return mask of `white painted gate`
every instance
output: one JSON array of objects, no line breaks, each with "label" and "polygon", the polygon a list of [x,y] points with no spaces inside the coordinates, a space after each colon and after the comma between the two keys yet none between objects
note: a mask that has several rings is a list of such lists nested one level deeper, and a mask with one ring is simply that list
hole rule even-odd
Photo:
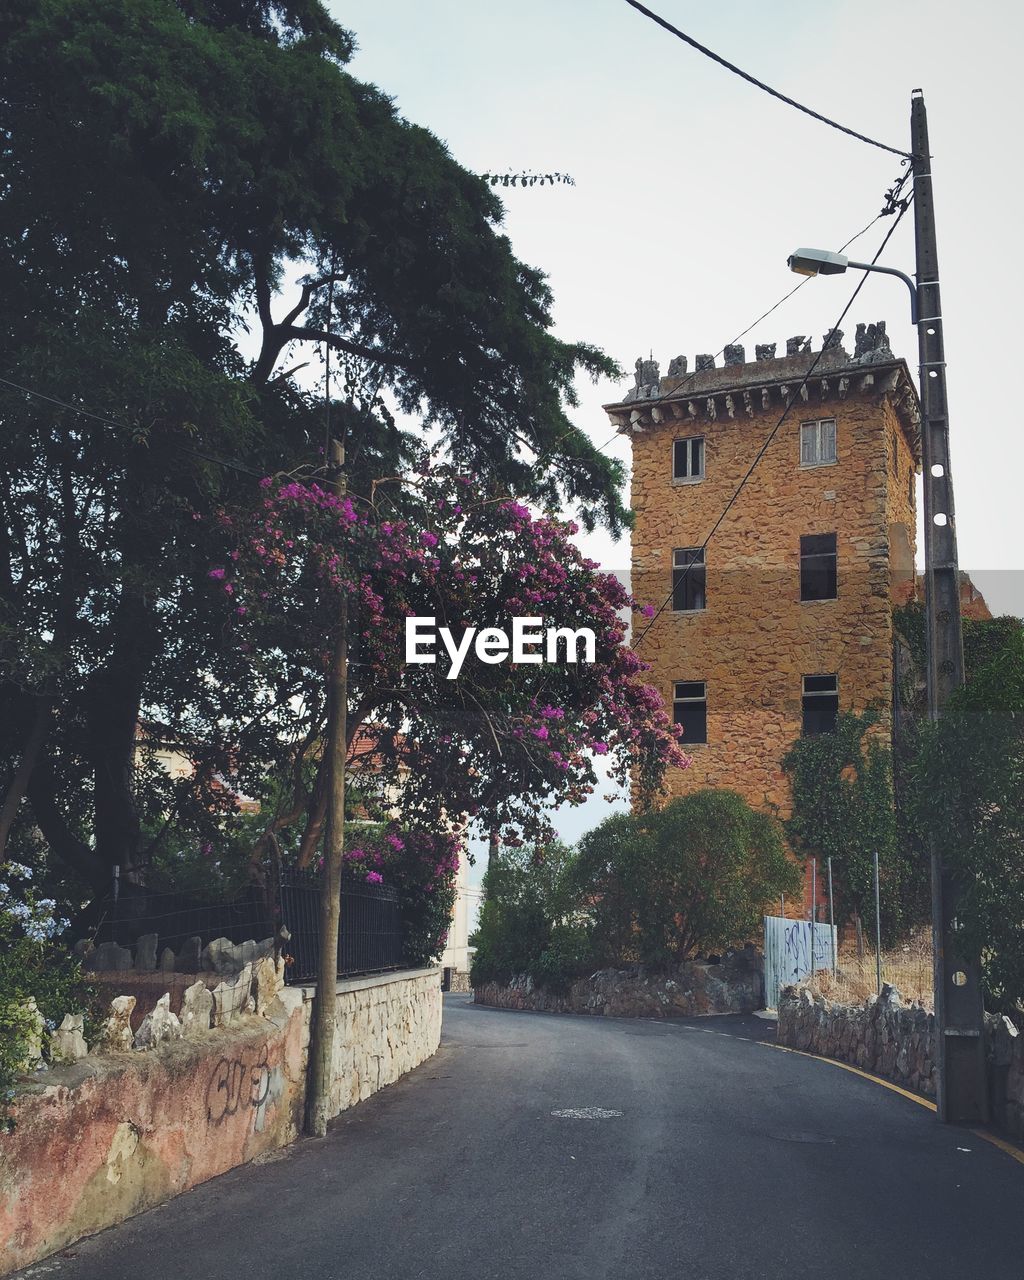
[{"label": "white painted gate", "polygon": [[[764,918],[765,934],[764,958],[765,966],[765,1003],[767,1008],[777,1008],[780,990],[785,986],[796,983],[811,974],[812,925],[810,921],[767,916]],[[826,924],[818,923],[813,926],[814,971],[831,968],[836,941],[834,929]]]}]

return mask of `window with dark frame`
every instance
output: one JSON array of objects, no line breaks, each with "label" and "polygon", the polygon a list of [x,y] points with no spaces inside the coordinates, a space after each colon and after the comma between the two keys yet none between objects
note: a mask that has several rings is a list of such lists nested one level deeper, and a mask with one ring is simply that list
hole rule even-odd
[{"label": "window with dark frame", "polygon": [[813,535],[803,535],[800,539],[800,601],[832,600],[837,598],[837,535],[833,533]]},{"label": "window with dark frame", "polygon": [[701,611],[706,608],[706,569],[704,548],[677,548],[673,552],[673,612],[690,612]]},{"label": "window with dark frame", "polygon": [[704,478],[705,437],[694,437],[673,440],[673,480],[678,481],[694,482]]},{"label": "window with dark frame", "polygon": [[838,713],[838,675],[818,674],[820,675],[804,675],[803,680],[802,717],[802,734],[808,736],[830,732],[835,729]]},{"label": "window with dark frame", "polygon": [[800,429],[800,467],[813,467],[833,464],[837,462],[836,420],[832,418],[802,423]]},{"label": "window with dark frame", "polygon": [[706,683],[701,681],[675,682],[673,693],[673,713],[674,723],[682,727],[682,735],[680,741],[684,744],[707,744],[707,708]]}]

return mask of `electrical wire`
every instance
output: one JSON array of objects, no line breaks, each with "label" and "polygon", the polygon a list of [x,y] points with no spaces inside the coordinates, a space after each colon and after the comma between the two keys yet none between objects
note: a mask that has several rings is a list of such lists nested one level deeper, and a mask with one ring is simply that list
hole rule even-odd
[{"label": "electrical wire", "polygon": [[788,105],[849,136],[880,149],[913,160],[912,154],[878,141],[857,131],[840,124],[834,120],[800,103],[766,84],[714,52],[636,0],[626,0],[627,4],[704,55],[756,87]]},{"label": "electrical wire", "polygon": [[[842,324],[867,280],[868,275],[865,271],[807,371],[791,395],[781,415],[761,446],[747,470],[699,548],[703,554],[714,535],[722,524],[784,423],[797,400],[829,347],[829,341]],[[685,566],[679,578],[674,578],[669,594],[631,646],[635,650],[673,599],[678,585],[686,578],[693,562]],[[909,199],[902,206],[871,261],[871,266],[877,262],[903,217],[909,205]]]},{"label": "electrical wire", "polygon": [[[843,244],[837,252],[842,253],[852,244],[864,235],[882,218],[896,212],[902,207],[898,198],[910,173],[906,170],[886,194],[886,207]],[[812,277],[805,277],[714,354],[714,359],[721,357],[728,346],[735,345],[809,282]],[[669,399],[678,398],[699,372],[695,368],[670,390],[655,398],[643,401],[645,407],[655,407]],[[602,452],[622,433],[618,427],[609,438],[596,448],[596,452]],[[544,461],[549,455],[539,457],[534,465]]]}]

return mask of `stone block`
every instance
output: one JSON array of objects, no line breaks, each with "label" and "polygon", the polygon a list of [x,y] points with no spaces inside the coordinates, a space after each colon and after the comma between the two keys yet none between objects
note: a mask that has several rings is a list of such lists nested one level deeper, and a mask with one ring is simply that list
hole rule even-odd
[{"label": "stone block", "polygon": [[166,973],[174,972],[176,963],[176,958],[175,954],[171,948],[165,947],[160,954],[159,963],[159,971]]},{"label": "stone block", "polygon": [[83,958],[83,969],[89,972],[130,971],[133,966],[131,950],[120,946],[115,942],[106,942],[96,947]]},{"label": "stone block", "polygon": [[24,1051],[21,1060],[17,1065],[19,1070],[27,1072],[35,1071],[43,1065],[43,1037],[45,1029],[45,1022],[34,997],[28,997],[18,1009],[18,1020],[24,1027]]},{"label": "stone block", "polygon": [[135,969],[140,972],[150,972],[155,970],[157,961],[158,934],[154,933],[148,933],[139,937],[136,944]]},{"label": "stone block", "polygon": [[95,1051],[107,1053],[131,1051],[134,1041],[129,1019],[137,1003],[135,996],[123,995],[112,999],[110,1003],[110,1012],[103,1024]]},{"label": "stone block", "polygon": [[181,1023],[175,1014],[170,1011],[170,995],[166,992],[158,1001],[153,1010],[147,1014],[135,1035],[134,1042],[136,1050],[152,1049],[163,1042],[179,1038],[182,1033]]},{"label": "stone block", "polygon": [[201,967],[201,958],[203,949],[201,937],[195,936],[188,939],[183,945],[176,958],[175,965],[176,972],[193,973],[198,972]]},{"label": "stone block", "polygon": [[66,1014],[60,1026],[50,1034],[50,1057],[52,1062],[56,1063],[76,1061],[86,1056],[88,1049],[83,1033],[84,1019],[82,1014]]},{"label": "stone block", "polygon": [[190,1038],[203,1033],[210,1029],[214,1003],[213,995],[201,979],[183,991],[180,1019],[183,1035]]},{"label": "stone block", "polygon": [[255,1003],[251,994],[252,976],[252,965],[247,963],[233,981],[222,981],[214,989],[212,993],[214,1005],[213,1014],[213,1025],[217,1027],[226,1026],[243,1015],[254,1011]]},{"label": "stone block", "polygon": [[253,969],[255,1001],[255,1012],[264,1016],[276,999],[278,994],[284,985],[285,968],[283,959],[275,962],[273,955],[265,955],[256,960]]}]

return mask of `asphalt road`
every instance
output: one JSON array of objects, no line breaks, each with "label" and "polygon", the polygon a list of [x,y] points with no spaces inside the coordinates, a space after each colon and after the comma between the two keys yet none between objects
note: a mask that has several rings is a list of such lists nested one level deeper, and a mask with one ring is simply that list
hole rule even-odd
[{"label": "asphalt road", "polygon": [[[766,1025],[753,1018],[712,1018],[670,1024],[493,1011],[447,996],[444,1043],[438,1055],[404,1080],[340,1117],[325,1140],[302,1142],[262,1164],[237,1170],[26,1270],[22,1276],[93,1280],[272,1277],[276,1280],[770,1280],[800,1276],[823,1280],[1013,1280],[1024,1275],[1024,1166],[967,1131],[940,1127],[929,1110],[833,1066],[757,1043]],[[585,1107],[615,1113],[596,1119],[554,1115]]]}]

